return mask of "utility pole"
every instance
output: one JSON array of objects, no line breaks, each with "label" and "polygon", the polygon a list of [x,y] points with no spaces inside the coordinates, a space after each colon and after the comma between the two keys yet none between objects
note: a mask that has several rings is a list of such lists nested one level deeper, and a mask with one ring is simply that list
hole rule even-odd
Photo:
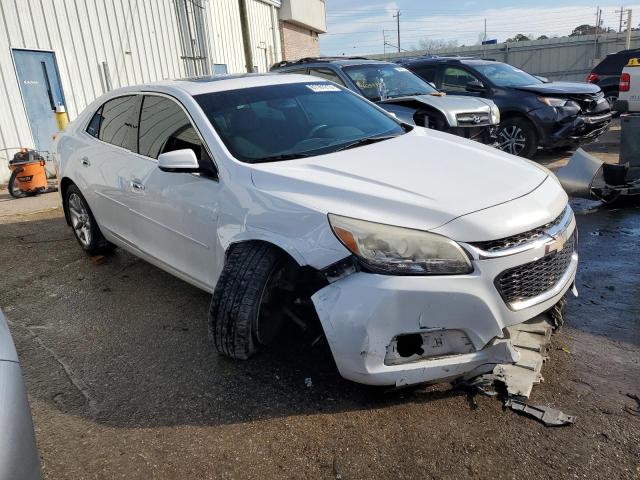
[{"label": "utility pole", "polygon": [[387,59],[386,52],[386,48],[387,44],[385,31],[383,28],[382,32],[383,38],[383,59],[385,60]]},{"label": "utility pole", "polygon": [[399,8],[394,16],[393,14],[393,18],[396,18],[397,22],[397,50],[399,54],[401,50],[400,39],[400,19],[401,13]]},{"label": "utility pole", "polygon": [[632,20],[632,10],[628,8],[627,13],[627,23],[626,28],[627,26],[626,35],[626,39],[625,46],[626,44],[626,49],[630,49],[631,47],[631,42]]},{"label": "utility pole", "polygon": [[486,51],[487,31],[487,20],[485,16],[484,22],[484,26],[483,43],[482,41],[483,47],[483,57],[486,57]]},{"label": "utility pole", "polygon": [[623,15],[625,11],[624,6],[625,5],[621,5],[620,10],[617,10],[613,13],[620,13],[619,24],[619,29],[618,33],[622,33],[623,19]]},{"label": "utility pole", "polygon": [[594,47],[593,66],[595,66],[597,58],[598,59],[599,58],[598,53],[599,48],[598,41],[599,34],[601,21],[601,16],[602,12],[599,6],[597,8],[596,22],[595,31]]}]

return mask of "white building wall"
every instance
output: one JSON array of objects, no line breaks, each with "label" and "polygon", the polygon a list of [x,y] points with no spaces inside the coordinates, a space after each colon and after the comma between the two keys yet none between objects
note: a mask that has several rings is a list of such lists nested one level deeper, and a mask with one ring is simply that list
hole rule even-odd
[{"label": "white building wall", "polygon": [[[93,100],[109,89],[102,65],[106,63],[109,71],[111,88],[171,78],[180,78],[186,76],[177,21],[175,0],[0,0],[0,184],[8,181],[9,173],[7,162],[19,147],[33,147],[33,141],[18,82],[11,52],[13,48],[48,50],[55,53],[69,117],[73,119]],[[226,64],[230,73],[245,71],[245,66],[238,0],[204,0],[210,64]],[[274,9],[281,5],[278,0],[247,0],[254,63],[262,72],[280,58],[279,48],[280,40]],[[265,62],[264,49],[258,49],[263,45],[267,46],[267,62]]]}]

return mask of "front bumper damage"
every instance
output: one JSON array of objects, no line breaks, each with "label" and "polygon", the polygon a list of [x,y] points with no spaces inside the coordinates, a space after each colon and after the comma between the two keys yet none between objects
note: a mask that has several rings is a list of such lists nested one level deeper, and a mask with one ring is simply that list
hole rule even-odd
[{"label": "front bumper damage", "polygon": [[[540,381],[540,373],[553,324],[548,312],[559,302],[574,283],[577,266],[577,253],[573,254],[564,276],[543,295],[538,296],[535,304],[519,309],[507,304],[496,288],[493,280],[510,268],[542,259],[548,254],[548,245],[541,242],[538,246],[504,256],[485,259],[474,258],[474,272],[468,275],[448,276],[391,276],[362,272],[352,273],[332,283],[315,293],[312,298],[338,369],[343,377],[362,384],[400,387],[420,383],[431,383],[472,377],[491,372],[503,378],[511,393],[524,397],[529,395],[532,385]],[[406,336],[422,339],[422,346],[417,350],[400,352],[399,339]],[[565,230],[572,239],[576,221],[572,216]]]}]

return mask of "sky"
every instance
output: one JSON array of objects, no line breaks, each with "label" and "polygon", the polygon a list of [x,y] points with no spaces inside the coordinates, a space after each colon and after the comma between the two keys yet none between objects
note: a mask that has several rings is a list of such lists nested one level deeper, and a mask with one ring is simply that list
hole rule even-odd
[{"label": "sky", "polygon": [[[326,6],[328,32],[320,36],[321,55],[358,55],[370,53],[383,53],[383,29],[387,42],[393,45],[386,48],[393,51],[397,43],[395,12],[400,9],[401,48],[408,50],[419,48],[420,40],[455,41],[462,45],[475,45],[483,34],[485,17],[487,21],[487,38],[502,41],[519,33],[535,35],[560,36],[568,35],[576,26],[587,23],[595,26],[597,6],[602,8],[603,27],[619,28],[621,3],[604,0],[593,2],[582,0],[451,0],[447,2],[428,0],[325,0]],[[633,10],[632,24],[636,28],[640,23],[640,4],[628,4],[624,6]]]}]

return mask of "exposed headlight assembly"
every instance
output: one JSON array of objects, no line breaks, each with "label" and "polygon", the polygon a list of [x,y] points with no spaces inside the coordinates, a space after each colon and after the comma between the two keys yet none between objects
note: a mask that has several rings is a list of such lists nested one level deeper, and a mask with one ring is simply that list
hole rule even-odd
[{"label": "exposed headlight assembly", "polygon": [[328,218],[334,233],[344,246],[354,254],[370,270],[380,273],[399,275],[451,275],[472,273],[473,267],[465,251],[455,242],[443,236],[423,231],[400,227],[392,226],[330,214]]},{"label": "exposed headlight assembly", "polygon": [[567,99],[550,97],[544,97],[540,96],[542,97],[538,97],[538,100],[546,105],[556,107],[561,107],[566,106],[569,101]]}]

